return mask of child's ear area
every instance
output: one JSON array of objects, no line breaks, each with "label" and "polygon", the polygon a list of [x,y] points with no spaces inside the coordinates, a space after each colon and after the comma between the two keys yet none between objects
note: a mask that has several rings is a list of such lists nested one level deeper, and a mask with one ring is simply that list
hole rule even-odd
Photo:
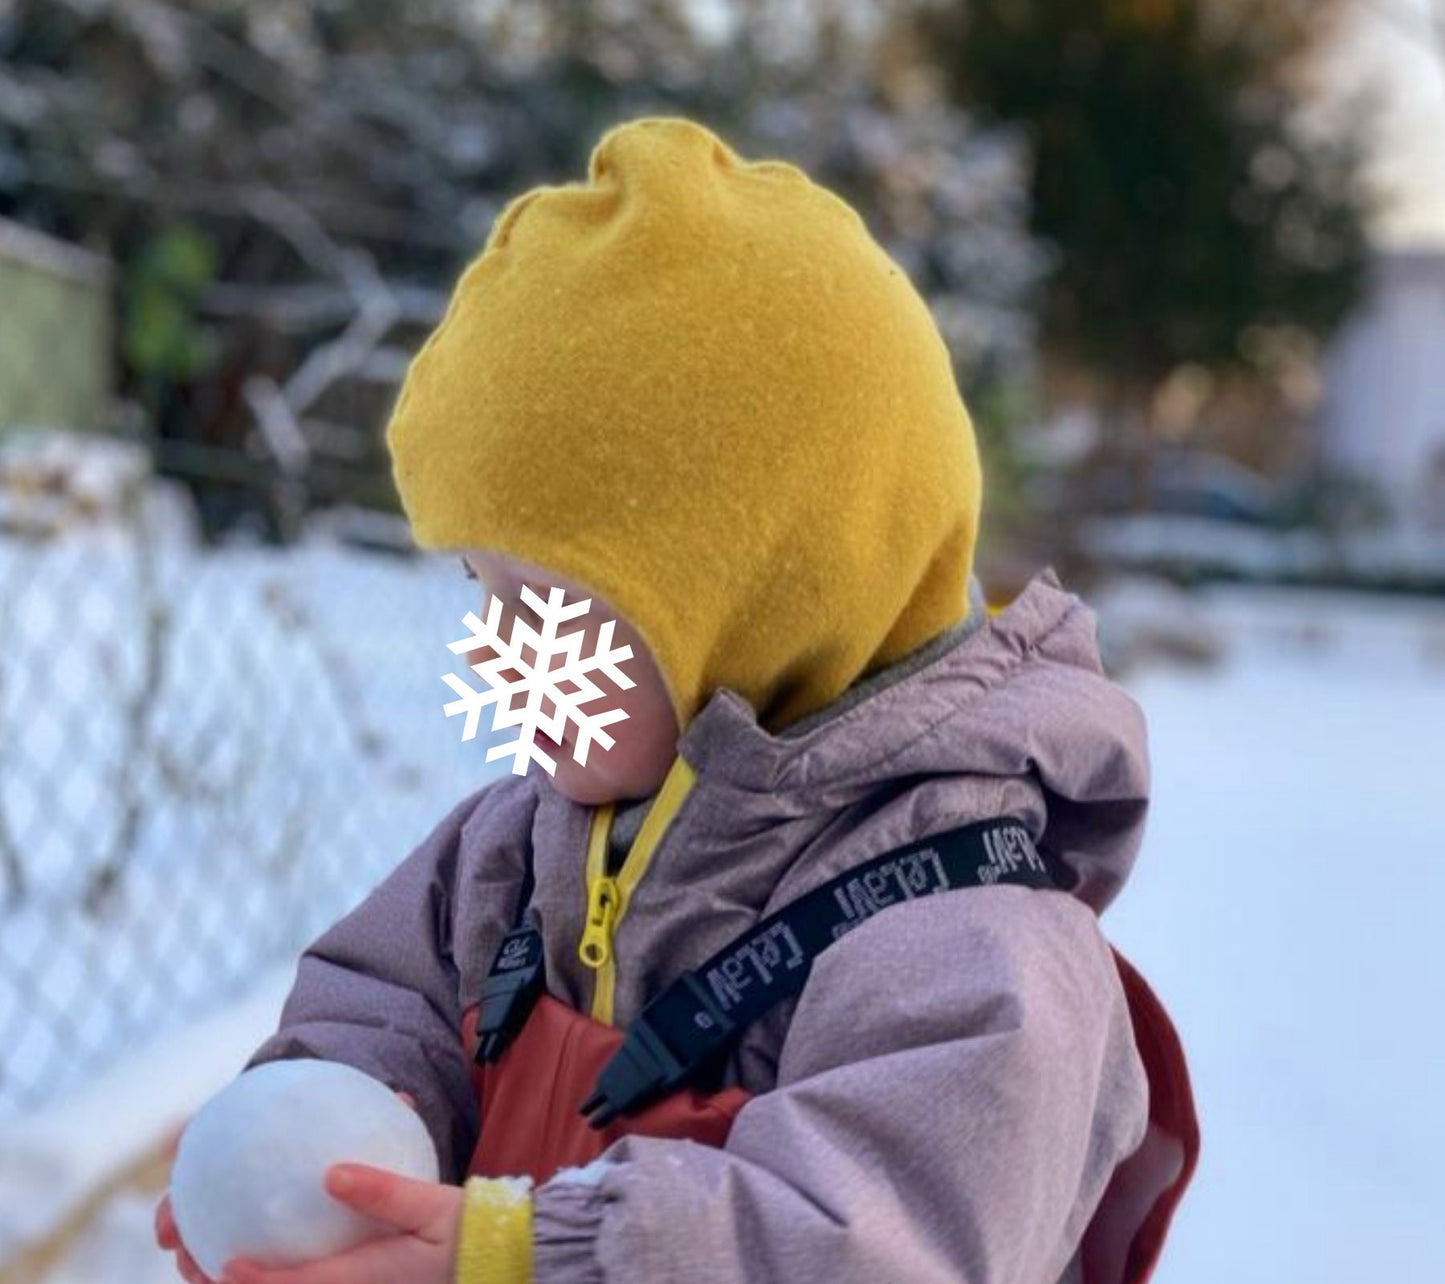
[{"label": "child's ear area", "polygon": [[476,550],[463,550],[458,553],[459,563],[464,575],[476,585],[484,608],[493,596],[499,597],[508,613],[530,614],[530,609],[520,600],[520,591],[495,561]]},{"label": "child's ear area", "polygon": [[484,549],[458,549],[456,553],[463,572],[468,578],[481,584],[489,586],[498,580],[498,567],[494,560],[488,556]]}]

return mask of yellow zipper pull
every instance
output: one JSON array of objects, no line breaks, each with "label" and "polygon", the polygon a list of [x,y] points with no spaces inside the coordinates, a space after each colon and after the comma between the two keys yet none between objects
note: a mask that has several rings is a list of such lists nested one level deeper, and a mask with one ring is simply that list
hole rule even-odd
[{"label": "yellow zipper pull", "polygon": [[617,882],[613,877],[601,876],[589,880],[587,918],[579,944],[579,957],[585,965],[595,970],[602,968],[612,958],[612,932],[616,920],[620,898]]}]

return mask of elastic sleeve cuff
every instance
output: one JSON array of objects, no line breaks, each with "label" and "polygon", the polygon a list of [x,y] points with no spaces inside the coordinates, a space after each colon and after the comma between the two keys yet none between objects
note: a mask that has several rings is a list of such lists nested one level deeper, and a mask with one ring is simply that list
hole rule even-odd
[{"label": "elastic sleeve cuff", "polygon": [[534,1214],[534,1246],[536,1278],[546,1284],[603,1284],[603,1275],[595,1253],[606,1201],[596,1183],[565,1180],[560,1174],[536,1191]]},{"label": "elastic sleeve cuff", "polygon": [[457,1251],[454,1284],[532,1284],[532,1184],[530,1178],[489,1178],[472,1177],[465,1182]]}]

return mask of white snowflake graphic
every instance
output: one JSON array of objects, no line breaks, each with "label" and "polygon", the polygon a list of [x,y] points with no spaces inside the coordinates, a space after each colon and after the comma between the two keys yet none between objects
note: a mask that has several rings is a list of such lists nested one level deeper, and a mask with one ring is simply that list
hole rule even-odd
[{"label": "white snowflake graphic", "polygon": [[[447,645],[455,655],[483,647],[493,648],[495,659],[469,666],[488,683],[489,690],[480,692],[454,673],[441,676],[460,698],[443,706],[446,715],[466,714],[462,740],[474,739],[482,709],[494,705],[493,730],[518,725],[518,739],[489,749],[486,761],[514,754],[513,774],[525,774],[530,761],[539,761],[553,775],[556,761],[534,742],[539,730],[560,742],[569,720],[579,729],[573,758],[584,767],[593,740],[610,749],[615,741],[603,728],[629,716],[623,709],[589,713],[579,708],[605,694],[587,675],[600,668],[625,690],[636,685],[616,664],[633,656],[631,646],[612,647],[615,620],[602,623],[595,652],[585,659],[580,654],[583,636],[580,630],[558,638],[558,627],[590,610],[591,597],[564,607],[564,589],[551,586],[546,603],[529,586],[522,586],[521,596],[539,615],[543,626],[540,633],[519,617],[514,618],[510,640],[500,635],[501,599],[490,595],[485,622],[470,611],[462,618],[471,635]],[[511,709],[513,695],[526,696],[522,709]],[[500,675],[514,669],[523,676],[510,682]],[[549,716],[542,711],[543,698],[551,700],[554,712]],[[537,662],[529,665],[523,652],[530,648]],[[561,667],[550,667],[554,656],[562,656]],[[562,689],[568,683],[577,689],[569,692]]]}]

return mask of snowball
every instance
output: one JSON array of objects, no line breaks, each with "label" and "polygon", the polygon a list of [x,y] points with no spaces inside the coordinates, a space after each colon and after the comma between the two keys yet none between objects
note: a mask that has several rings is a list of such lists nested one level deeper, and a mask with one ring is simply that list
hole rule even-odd
[{"label": "snowball", "polygon": [[271,1265],[290,1265],[343,1250],[388,1231],[386,1227],[351,1210],[324,1191],[323,1176],[332,1163],[355,1162],[387,1169],[417,1180],[437,1182],[440,1165],[430,1135],[418,1115],[378,1080],[344,1064],[312,1059],[269,1061],[238,1076],[191,1119],[180,1139],[171,1173],[170,1196],[173,1214],[183,1245],[209,1277],[218,1278],[226,1261],[244,1254]]}]

